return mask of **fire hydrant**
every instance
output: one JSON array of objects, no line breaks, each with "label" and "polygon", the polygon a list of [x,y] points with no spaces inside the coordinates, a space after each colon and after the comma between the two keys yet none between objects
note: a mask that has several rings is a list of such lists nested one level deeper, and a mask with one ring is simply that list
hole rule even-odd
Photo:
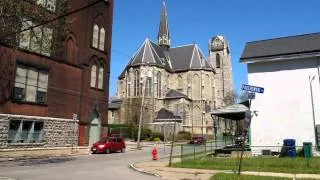
[{"label": "fire hydrant", "polygon": [[152,158],[153,160],[157,160],[157,148],[155,144],[152,151]]}]

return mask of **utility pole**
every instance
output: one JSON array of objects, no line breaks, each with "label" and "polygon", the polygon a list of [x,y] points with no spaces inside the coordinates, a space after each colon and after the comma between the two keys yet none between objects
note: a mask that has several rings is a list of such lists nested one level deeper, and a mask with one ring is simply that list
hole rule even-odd
[{"label": "utility pole", "polygon": [[[140,111],[139,124],[138,130],[137,145],[137,149],[140,149],[141,148],[140,143],[141,133],[142,121],[144,106],[144,101],[145,95],[144,91],[145,89],[144,85],[145,83],[144,78],[144,74],[142,73],[139,74],[142,79],[141,87],[142,91],[141,94],[142,92],[142,98]],[[141,77],[141,74],[142,74],[142,77]],[[138,90],[139,92],[140,90],[140,89]]]},{"label": "utility pole", "polygon": [[315,117],[314,106],[313,93],[312,86],[312,82],[315,78],[316,76],[314,75],[313,77],[309,76],[310,93],[311,99],[312,111],[313,123],[314,127],[315,139],[315,144],[317,148],[318,146],[318,141],[316,127]]}]

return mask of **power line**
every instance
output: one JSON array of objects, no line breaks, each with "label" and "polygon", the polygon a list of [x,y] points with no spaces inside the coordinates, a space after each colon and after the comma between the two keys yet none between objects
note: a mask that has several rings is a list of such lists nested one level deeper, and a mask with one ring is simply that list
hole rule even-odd
[{"label": "power line", "polygon": [[25,31],[31,30],[31,29],[48,24],[55,21],[71,15],[79,12],[86,9],[90,8],[90,7],[95,5],[99,3],[100,2],[104,2],[104,0],[98,0],[96,1],[91,3],[83,7],[66,13],[58,16],[54,18],[48,20],[38,24],[21,30],[11,33],[8,34],[1,37],[0,38],[1,39],[19,34]]}]

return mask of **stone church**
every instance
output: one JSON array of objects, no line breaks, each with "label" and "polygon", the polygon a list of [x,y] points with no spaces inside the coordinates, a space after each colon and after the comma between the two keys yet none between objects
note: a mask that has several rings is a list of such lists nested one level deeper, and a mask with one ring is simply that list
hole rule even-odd
[{"label": "stone church", "polygon": [[209,113],[212,110],[224,106],[225,102],[223,98],[233,91],[232,72],[231,58],[228,43],[224,36],[215,36],[209,42],[209,54],[208,61],[200,48],[197,44],[188,44],[175,47],[171,47],[171,39],[165,2],[163,2],[159,29],[158,34],[158,42],[153,42],[147,38],[131,59],[119,77],[118,84],[117,100],[111,102],[109,106],[109,123],[122,124],[131,124],[138,125],[141,118],[144,127],[148,127],[154,131],[163,132],[172,131],[173,125],[176,125],[176,132],[181,131],[188,131],[193,134],[212,135],[214,132],[213,121]]}]

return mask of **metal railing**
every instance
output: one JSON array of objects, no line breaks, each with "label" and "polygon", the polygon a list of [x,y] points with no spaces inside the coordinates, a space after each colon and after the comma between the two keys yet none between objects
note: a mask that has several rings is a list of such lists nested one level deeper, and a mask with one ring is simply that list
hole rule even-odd
[{"label": "metal railing", "polygon": [[215,141],[216,140],[210,141],[205,142],[207,143],[201,144],[182,144],[181,147],[181,161],[183,162],[184,160],[193,159],[204,157],[211,154],[214,154],[216,149],[222,149],[227,146],[230,146],[234,144],[232,137],[227,137],[223,140],[219,140]]}]

